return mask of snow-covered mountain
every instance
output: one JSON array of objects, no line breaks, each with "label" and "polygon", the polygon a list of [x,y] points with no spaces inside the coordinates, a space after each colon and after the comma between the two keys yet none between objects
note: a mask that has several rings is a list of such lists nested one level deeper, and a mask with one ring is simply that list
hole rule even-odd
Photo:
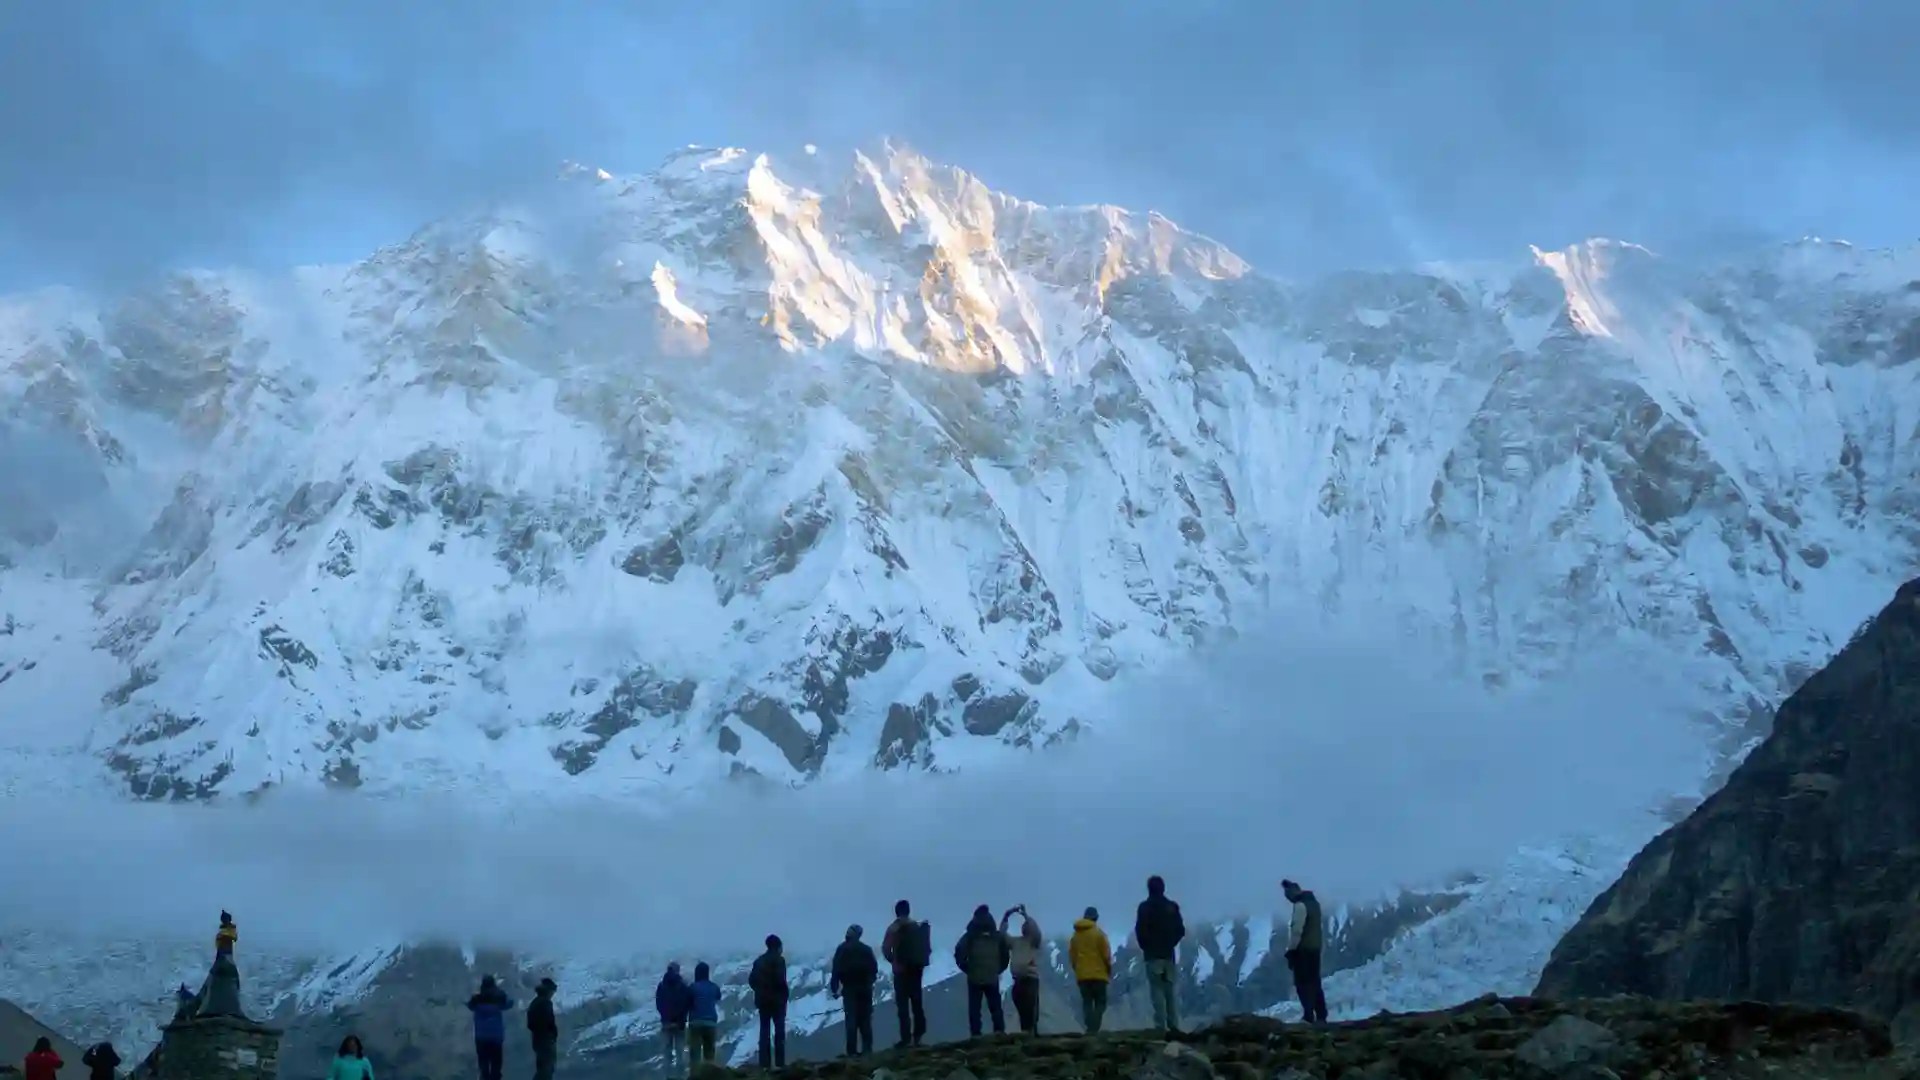
[{"label": "snow-covered mountain", "polygon": [[[893,147],[844,160],[691,149],[637,178],[570,166],[551,188],[479,216],[438,223],[350,268],[177,276],[120,299],[50,291],[0,300],[0,448],[18,463],[0,483],[0,706],[10,795],[102,783],[145,800],[240,795],[274,784],[662,795],[744,773],[798,784],[871,769],[973,769],[1097,726],[1100,688],[1244,626],[1277,598],[1392,612],[1493,689],[1555,669],[1595,642],[1624,641],[1697,657],[1734,749],[1782,694],[1830,654],[1916,564],[1920,512],[1920,248],[1888,253],[1810,240],[1711,265],[1679,266],[1631,244],[1598,240],[1496,266],[1447,266],[1280,282],[1164,218],[1105,207],[1046,208],[993,192],[967,174]],[[1625,853],[1581,867],[1544,854],[1412,933],[1413,951],[1506,918],[1534,926],[1502,975],[1524,990],[1552,940]],[[1190,960],[1196,985],[1246,979],[1271,927]],[[1401,1002],[1392,951],[1329,992]]]}]

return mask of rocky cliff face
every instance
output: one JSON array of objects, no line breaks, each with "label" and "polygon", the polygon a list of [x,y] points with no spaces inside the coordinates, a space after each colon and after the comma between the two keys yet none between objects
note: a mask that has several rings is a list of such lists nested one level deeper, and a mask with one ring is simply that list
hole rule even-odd
[{"label": "rocky cliff face", "polygon": [[1538,986],[1542,995],[1573,996],[1623,992],[1672,998],[1734,997],[1852,1004],[1906,1022],[1920,1004],[1920,579],[1900,587],[1893,602],[1779,709],[1773,732],[1733,773],[1723,789],[1642,851],[1555,950]]}]

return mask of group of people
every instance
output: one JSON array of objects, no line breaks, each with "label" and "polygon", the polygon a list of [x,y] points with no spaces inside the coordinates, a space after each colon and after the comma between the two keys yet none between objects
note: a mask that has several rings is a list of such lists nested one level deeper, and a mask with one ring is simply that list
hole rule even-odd
[{"label": "group of people", "polygon": [[[923,981],[933,955],[930,923],[914,918],[909,900],[899,900],[876,955],[861,925],[850,925],[831,959],[828,992],[843,1004],[846,1055],[872,1053],[874,998],[883,960],[891,972],[900,1048],[922,1044],[927,1031]],[[971,1036],[1006,1030],[1001,977],[1011,974],[1011,995],[1020,1032],[1038,1034],[1043,932],[1023,903],[1006,910],[996,922],[988,905],[978,906],[952,950],[966,987],[968,1029]],[[674,961],[656,989],[656,1001],[669,1067],[676,1069],[713,1060],[721,994],[707,963],[698,963],[690,983]],[[1156,875],[1147,880],[1147,895],[1137,908],[1132,939],[1141,953],[1155,1029],[1179,1033],[1176,955],[1187,931],[1179,904],[1167,896],[1164,879]],[[1314,894],[1288,879],[1281,887],[1292,908],[1285,954],[1307,1023],[1325,1023],[1328,1014],[1320,977],[1324,930],[1320,905]],[[758,1065],[777,1069],[786,1063],[786,1019],[791,990],[782,942],[771,934],[749,971],[748,986],[758,1022]],[[1082,1025],[1089,1034],[1102,1030],[1114,970],[1112,946],[1091,906],[1074,923],[1068,947],[1069,966],[1078,987]]]}]

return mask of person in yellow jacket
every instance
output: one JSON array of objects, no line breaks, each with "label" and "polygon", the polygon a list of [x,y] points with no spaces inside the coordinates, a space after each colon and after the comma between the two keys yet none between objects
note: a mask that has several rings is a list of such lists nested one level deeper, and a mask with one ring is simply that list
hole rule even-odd
[{"label": "person in yellow jacket", "polygon": [[1080,992],[1085,1030],[1089,1033],[1099,1033],[1108,1003],[1108,992],[1113,970],[1112,953],[1109,939],[1098,923],[1099,914],[1096,908],[1088,906],[1083,917],[1074,923],[1074,931],[1069,944],[1069,958]]},{"label": "person in yellow jacket", "polygon": [[220,914],[220,923],[216,935],[216,957],[224,954],[230,956],[237,941],[237,928],[230,913],[223,910]]}]

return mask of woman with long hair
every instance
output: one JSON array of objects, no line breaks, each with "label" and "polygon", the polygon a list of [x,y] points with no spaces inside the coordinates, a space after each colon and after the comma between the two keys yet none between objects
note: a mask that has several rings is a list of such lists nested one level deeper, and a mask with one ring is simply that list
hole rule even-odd
[{"label": "woman with long hair", "polygon": [[355,1035],[349,1034],[343,1040],[333,1061],[327,1080],[374,1080],[374,1072],[365,1054],[361,1040]]}]

